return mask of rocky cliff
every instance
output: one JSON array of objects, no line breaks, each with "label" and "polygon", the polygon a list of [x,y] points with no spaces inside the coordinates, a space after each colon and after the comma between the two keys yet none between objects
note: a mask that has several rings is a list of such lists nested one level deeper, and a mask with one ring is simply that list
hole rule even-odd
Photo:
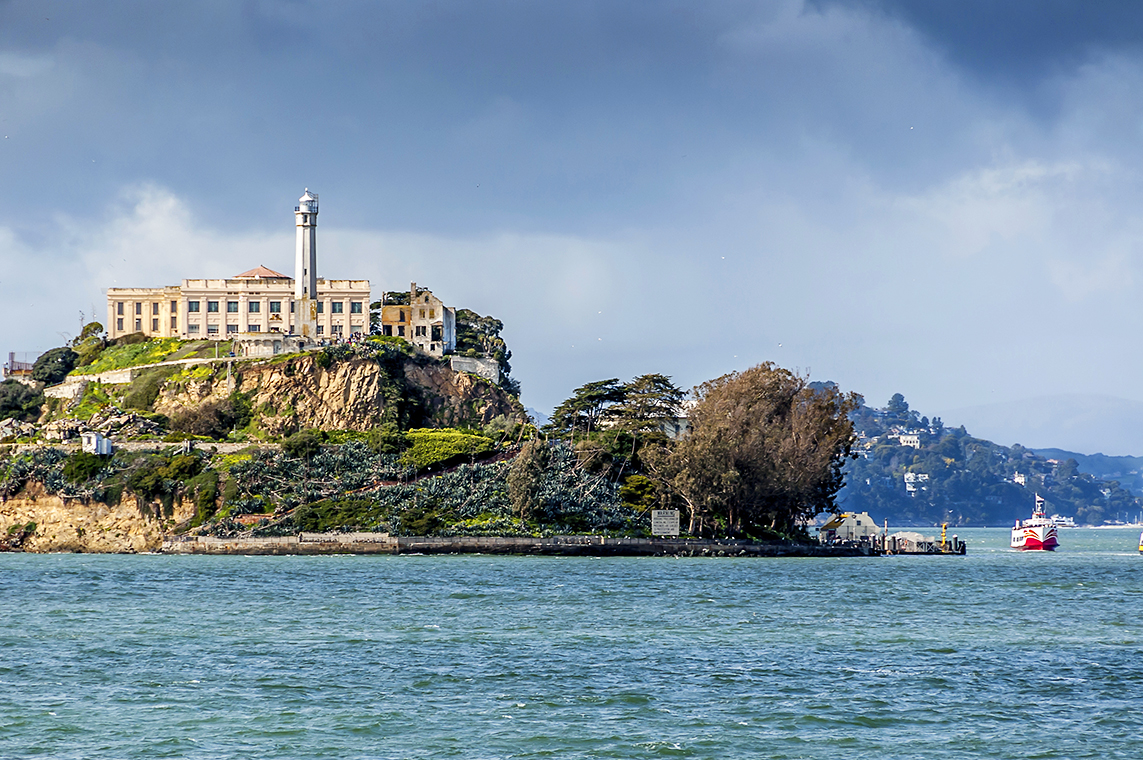
[{"label": "rocky cliff", "polygon": [[306,427],[333,430],[369,430],[390,421],[405,427],[427,426],[436,427],[466,426],[480,428],[500,416],[522,421],[524,412],[518,401],[489,381],[472,374],[454,371],[445,363],[421,357],[399,361],[382,362],[370,357],[354,357],[330,361],[319,352],[292,356],[259,363],[235,363],[228,371],[224,366],[171,377],[160,389],[153,406],[155,411],[172,417],[214,401],[223,401],[236,391],[245,395],[259,419],[259,425],[271,435],[284,435]]},{"label": "rocky cliff", "polygon": [[194,512],[194,505],[188,502],[175,502],[169,515],[156,516],[155,511],[149,504],[141,507],[133,496],[126,493],[117,505],[61,499],[57,496],[43,494],[40,487],[32,485],[19,497],[0,502],[0,530],[19,529],[29,523],[35,523],[35,530],[15,548],[31,552],[87,552],[124,553],[156,551],[161,547],[164,534],[177,523],[190,519]]}]

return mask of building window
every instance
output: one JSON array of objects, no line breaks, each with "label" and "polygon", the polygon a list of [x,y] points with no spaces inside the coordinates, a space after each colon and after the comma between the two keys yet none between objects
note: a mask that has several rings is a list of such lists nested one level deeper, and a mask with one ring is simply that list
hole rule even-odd
[{"label": "building window", "polygon": [[324,330],[324,327],[320,325],[319,324],[316,328],[316,334],[319,335],[323,334]]},{"label": "building window", "polygon": [[177,316],[175,315],[170,316],[171,327],[172,331],[177,329]]},{"label": "building window", "polygon": [[415,334],[414,332],[415,337],[422,337],[426,335],[426,331],[425,326],[416,326],[415,329]]},{"label": "building window", "polygon": [[[123,331],[123,318],[119,317],[121,318],[117,318],[117,322],[116,327],[117,331]],[[119,305],[122,306],[122,304]]]},{"label": "building window", "polygon": [[426,310],[424,309],[420,309],[419,311],[419,315],[420,319],[425,319],[426,317]]},{"label": "building window", "polygon": [[154,316],[159,314],[159,303],[155,302],[153,303],[152,304],[152,315]]},{"label": "building window", "polygon": [[219,334],[219,325],[207,325],[207,334]]},{"label": "building window", "polygon": [[136,319],[135,320],[135,331],[137,332],[142,331],[142,320],[138,318]]},{"label": "building window", "polygon": [[188,301],[188,313],[198,313],[200,310],[200,302],[196,300],[192,301]]},{"label": "building window", "polygon": [[392,326],[387,324],[383,326],[383,335],[388,336],[392,336]]},{"label": "building window", "polygon": [[248,313],[260,313],[260,302],[254,301],[248,302]]},{"label": "building window", "polygon": [[116,304],[117,308],[117,315],[120,316],[124,315],[124,302],[119,302]]},{"label": "building window", "polygon": [[135,305],[135,314],[137,315],[141,315],[142,313],[142,303],[140,302],[136,302]]},{"label": "building window", "polygon": [[198,334],[200,330],[200,325],[196,324],[189,324],[187,329],[189,334]]},{"label": "building window", "polygon": [[171,301],[170,304],[170,310],[172,313],[177,312],[178,308],[178,302],[176,301]]},{"label": "building window", "polygon": [[363,326],[359,324],[353,324],[350,329],[351,333],[359,333],[363,332]]},{"label": "building window", "polygon": [[291,301],[290,304],[290,313],[294,313],[295,311],[295,305],[293,301]]},{"label": "building window", "polygon": [[340,314],[344,313],[343,308],[344,304],[340,301],[331,302],[331,313],[336,314]]},{"label": "building window", "polygon": [[260,325],[250,324],[247,329],[248,332],[261,332]]},{"label": "building window", "polygon": [[355,314],[359,314],[363,313],[363,302],[355,301],[351,303],[351,313]]},{"label": "building window", "polygon": [[403,325],[399,325],[398,328],[398,336],[401,337],[406,337],[405,332],[405,326]]},{"label": "building window", "polygon": [[435,309],[429,309],[429,319],[435,319]]},{"label": "building window", "polygon": [[331,329],[332,334],[339,335],[343,334],[343,329],[342,325],[333,325]]},{"label": "building window", "polygon": [[227,301],[227,313],[238,313],[239,309],[239,303],[236,301]]},{"label": "building window", "polygon": [[219,301],[211,301],[207,300],[207,313],[219,313]]},{"label": "building window", "polygon": [[281,313],[281,301],[270,301],[269,304],[269,309],[270,313],[275,314]]},{"label": "building window", "polygon": [[152,329],[151,327],[152,332],[158,332],[159,328],[159,319],[155,318],[152,321]]},{"label": "building window", "polygon": [[[403,310],[399,310],[399,322],[405,322],[406,320],[405,313]],[[403,335],[403,331],[401,334]]]},{"label": "building window", "polygon": [[324,313],[324,302],[318,301],[317,304],[317,313],[319,314]]},{"label": "building window", "polygon": [[232,324],[228,324],[226,327],[226,332],[229,334],[234,333],[238,333],[238,325]]}]

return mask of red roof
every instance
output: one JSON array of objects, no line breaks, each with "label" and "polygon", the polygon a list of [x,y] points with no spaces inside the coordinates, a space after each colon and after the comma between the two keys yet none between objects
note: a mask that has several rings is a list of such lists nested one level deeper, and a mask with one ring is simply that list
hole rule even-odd
[{"label": "red roof", "polygon": [[236,275],[231,279],[290,279],[287,275],[282,274],[269,269],[264,266],[260,265],[258,267]]}]

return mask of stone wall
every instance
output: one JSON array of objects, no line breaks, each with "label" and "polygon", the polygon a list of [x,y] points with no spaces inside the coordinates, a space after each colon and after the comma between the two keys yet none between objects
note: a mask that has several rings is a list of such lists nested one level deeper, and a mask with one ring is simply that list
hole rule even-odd
[{"label": "stone wall", "polygon": [[322,554],[341,553],[372,554],[376,553],[403,554],[474,553],[608,556],[856,556],[870,553],[856,548],[784,543],[756,543],[751,541],[641,538],[617,538],[601,536],[507,537],[482,536],[440,537],[392,537],[388,533],[370,534],[305,534],[290,537],[221,539],[208,537],[170,537],[163,544],[163,553],[206,554]]}]

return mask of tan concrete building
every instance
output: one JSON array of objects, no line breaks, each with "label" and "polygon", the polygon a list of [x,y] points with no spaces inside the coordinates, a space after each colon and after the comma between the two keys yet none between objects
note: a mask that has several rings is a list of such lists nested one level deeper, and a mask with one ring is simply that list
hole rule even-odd
[{"label": "tan concrete building", "polygon": [[[328,280],[316,277],[316,236],[317,196],[307,190],[295,209],[298,242],[295,279],[261,266],[225,279],[184,279],[180,285],[157,288],[112,288],[107,291],[108,320],[105,326],[110,339],[139,331],[150,337],[175,337],[185,339],[228,339],[238,335],[262,333],[303,334],[317,340],[346,337],[356,333],[367,334],[369,330],[370,284],[368,280]],[[306,313],[298,315],[304,303]]]},{"label": "tan concrete building", "polygon": [[456,346],[456,308],[448,307],[428,289],[418,289],[416,283],[411,283],[407,303],[383,303],[381,315],[381,330],[383,335],[402,337],[425,352],[438,357],[453,352]]}]

